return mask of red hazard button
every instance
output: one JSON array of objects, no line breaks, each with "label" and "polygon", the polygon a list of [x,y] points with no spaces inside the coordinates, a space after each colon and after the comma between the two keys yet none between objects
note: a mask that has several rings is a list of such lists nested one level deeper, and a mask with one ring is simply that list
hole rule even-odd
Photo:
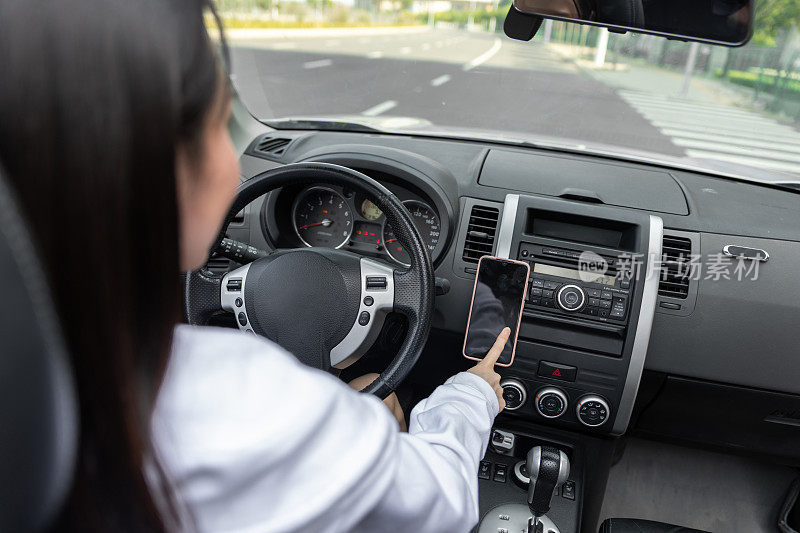
[{"label": "red hazard button", "polygon": [[573,366],[565,365],[557,363],[545,361],[540,361],[538,369],[538,376],[546,377],[563,381],[575,381],[577,374],[577,368]]}]

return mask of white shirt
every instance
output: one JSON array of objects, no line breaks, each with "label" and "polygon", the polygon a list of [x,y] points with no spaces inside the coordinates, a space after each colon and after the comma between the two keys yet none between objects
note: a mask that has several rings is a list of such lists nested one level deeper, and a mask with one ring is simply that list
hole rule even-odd
[{"label": "white shirt", "polygon": [[175,330],[172,353],[152,421],[155,449],[181,503],[189,509],[195,525],[202,531],[257,532],[323,532],[334,531],[393,532],[466,532],[478,522],[477,466],[488,444],[490,429],[499,408],[496,394],[484,380],[468,372],[455,375],[412,410],[408,434],[400,432],[395,418],[377,397],[356,392],[332,375],[307,367],[270,341],[234,330],[180,325]]}]

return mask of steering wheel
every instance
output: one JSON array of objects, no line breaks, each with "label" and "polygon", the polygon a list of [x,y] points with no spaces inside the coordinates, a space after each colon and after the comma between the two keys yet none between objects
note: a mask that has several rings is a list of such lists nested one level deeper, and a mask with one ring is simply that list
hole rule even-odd
[{"label": "steering wheel", "polygon": [[[309,162],[292,164],[263,172],[240,185],[235,200],[226,217],[214,250],[245,265],[220,277],[202,269],[188,273],[185,278],[184,295],[185,319],[189,324],[202,325],[222,310],[235,313],[240,329],[268,338],[286,349],[307,365],[327,371],[342,369],[357,361],[373,344],[389,311],[399,312],[408,318],[408,332],[395,357],[374,382],[362,391],[383,399],[396,389],[408,374],[420,356],[428,335],[432,316],[435,280],[431,260],[423,241],[408,212],[399,199],[381,184],[360,172],[334,164]],[[224,237],[233,216],[254,200],[271,191],[288,185],[323,184],[346,187],[367,196],[382,210],[400,243],[406,247],[410,257],[410,267],[398,267],[346,251],[317,247],[276,250],[269,253]]]}]

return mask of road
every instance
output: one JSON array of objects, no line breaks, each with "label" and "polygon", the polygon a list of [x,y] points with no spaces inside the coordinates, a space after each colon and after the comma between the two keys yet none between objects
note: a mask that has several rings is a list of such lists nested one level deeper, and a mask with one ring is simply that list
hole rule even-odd
[{"label": "road", "polygon": [[251,111],[259,118],[329,115],[361,115],[367,117],[413,117],[425,119],[438,126],[496,130],[511,134],[519,132],[619,146],[671,155],[714,159],[800,174],[800,133],[762,113],[718,104],[701,103],[628,87],[623,83],[588,71],[544,44],[519,42],[484,33],[425,28],[419,29],[365,29],[352,34],[336,30],[232,35],[234,84]]}]

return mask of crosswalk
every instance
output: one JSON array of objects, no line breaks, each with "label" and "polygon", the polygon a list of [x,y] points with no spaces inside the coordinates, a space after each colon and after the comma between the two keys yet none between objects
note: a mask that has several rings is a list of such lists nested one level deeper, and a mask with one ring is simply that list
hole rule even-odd
[{"label": "crosswalk", "polygon": [[719,104],[704,103],[637,91],[620,90],[619,95],[690,157],[716,160],[791,173],[800,174],[800,132],[769,117],[757,112]]}]

